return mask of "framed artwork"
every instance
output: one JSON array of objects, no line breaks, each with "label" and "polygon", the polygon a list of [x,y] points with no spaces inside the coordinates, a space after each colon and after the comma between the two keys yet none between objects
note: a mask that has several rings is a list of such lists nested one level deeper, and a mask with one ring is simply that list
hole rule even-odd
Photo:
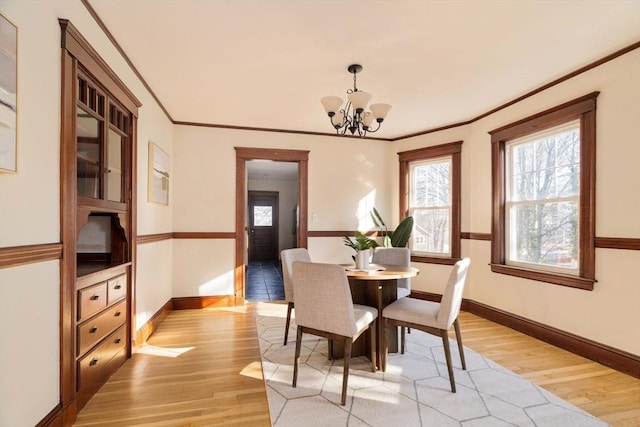
[{"label": "framed artwork", "polygon": [[17,27],[0,14],[0,172],[17,172]]},{"label": "framed artwork", "polygon": [[170,164],[169,156],[153,142],[149,141],[148,186],[148,201],[150,202],[168,205],[169,203]]}]

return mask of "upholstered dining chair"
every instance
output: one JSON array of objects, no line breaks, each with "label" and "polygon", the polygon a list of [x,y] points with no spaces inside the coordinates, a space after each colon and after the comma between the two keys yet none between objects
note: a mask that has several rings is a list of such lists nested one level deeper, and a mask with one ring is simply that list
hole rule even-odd
[{"label": "upholstered dining chair", "polygon": [[310,256],[306,248],[295,248],[281,251],[281,257],[283,280],[285,295],[285,299],[287,302],[287,313],[284,337],[284,345],[287,345],[292,309],[294,308],[294,295],[292,277],[293,273],[292,266],[294,262],[298,261],[307,262],[311,262]]},{"label": "upholstered dining chair", "polygon": [[[372,263],[376,264],[391,265],[403,266],[410,267],[410,248],[390,247],[379,247],[374,250],[372,258]],[[411,283],[409,278],[404,278],[402,279],[398,279],[397,284],[397,297],[398,299],[409,296],[411,292]]]},{"label": "upholstered dining chair", "polygon": [[297,331],[293,378],[292,386],[297,387],[298,367],[303,333],[307,333],[337,341],[342,341],[344,345],[344,360],[341,405],[345,405],[352,343],[366,331],[370,330],[371,350],[371,371],[376,372],[375,330],[378,313],[376,308],[357,304],[353,304],[351,292],[345,270],[342,266],[333,264],[294,262],[293,267],[293,282],[295,301]]},{"label": "upholstered dining chair", "polygon": [[[466,370],[466,365],[458,320],[464,287],[470,262],[470,258],[464,258],[456,263],[451,272],[440,303],[410,298],[401,298],[384,308],[382,316],[383,327],[409,327],[438,336],[442,338],[452,393],[456,391],[448,334],[449,328],[454,325],[462,368]],[[386,343],[383,344],[382,370],[386,370],[386,365],[388,352]],[[401,352],[404,353],[405,345],[404,330],[401,336]]]}]

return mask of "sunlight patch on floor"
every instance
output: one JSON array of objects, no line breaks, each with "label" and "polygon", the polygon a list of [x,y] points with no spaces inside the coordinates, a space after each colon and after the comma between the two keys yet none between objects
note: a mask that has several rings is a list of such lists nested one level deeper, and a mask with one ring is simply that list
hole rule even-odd
[{"label": "sunlight patch on floor", "polygon": [[262,364],[258,361],[254,361],[246,366],[240,371],[240,375],[248,377],[263,380]]},{"label": "sunlight patch on floor", "polygon": [[174,358],[178,357],[187,352],[195,348],[196,347],[172,348],[168,348],[160,347],[147,344],[139,347],[136,351],[137,354],[143,354],[155,356],[168,357]]}]

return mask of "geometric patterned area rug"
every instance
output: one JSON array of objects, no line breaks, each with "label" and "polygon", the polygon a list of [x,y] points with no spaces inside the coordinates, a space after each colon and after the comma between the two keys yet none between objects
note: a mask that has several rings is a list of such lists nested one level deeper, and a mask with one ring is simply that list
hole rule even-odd
[{"label": "geometric patterned area rug", "polygon": [[386,372],[370,372],[370,362],[364,356],[351,359],[346,406],[340,406],[342,378],[342,360],[330,361],[327,356],[327,340],[308,334],[303,335],[297,388],[291,387],[296,331],[293,315],[288,345],[283,346],[283,336],[286,317],[286,304],[262,303],[258,305],[257,325],[263,368],[272,423],[275,427],[302,426],[437,426],[494,427],[509,426],[580,427],[603,426],[607,424],[481,355],[465,347],[467,370],[462,370],[455,341],[451,339],[451,349],[457,393],[451,393],[441,339],[414,329],[407,335],[406,354],[390,354]]}]

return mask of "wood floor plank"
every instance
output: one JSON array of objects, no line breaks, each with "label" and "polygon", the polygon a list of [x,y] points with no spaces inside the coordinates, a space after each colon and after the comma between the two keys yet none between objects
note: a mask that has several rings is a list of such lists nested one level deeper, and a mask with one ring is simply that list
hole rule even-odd
[{"label": "wood floor plank", "polygon": [[271,426],[263,378],[254,316],[243,309],[226,310],[214,309],[173,311],[158,328],[143,347],[109,380],[78,415],[76,426],[201,426],[231,425],[244,426]]},{"label": "wood floor plank", "polygon": [[[271,426],[262,370],[254,314],[260,309],[269,309],[259,303],[248,303],[246,307],[173,311],[149,339],[147,344],[110,379],[79,414],[75,426],[109,427],[138,426],[160,427],[191,426]],[[615,427],[640,426],[640,380],[464,311],[460,316],[463,344],[601,419]]]}]

